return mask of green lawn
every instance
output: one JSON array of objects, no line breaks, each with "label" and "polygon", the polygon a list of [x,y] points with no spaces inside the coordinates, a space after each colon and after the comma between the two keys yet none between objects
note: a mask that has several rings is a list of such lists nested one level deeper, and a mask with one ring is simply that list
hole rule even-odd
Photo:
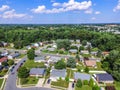
[{"label": "green lawn", "polygon": [[82,86],[82,88],[75,87],[75,90],[92,90],[92,88],[87,85],[83,85],[85,86]]},{"label": "green lawn", "polygon": [[0,88],[2,84],[3,83],[3,79],[0,79]]},{"label": "green lawn", "polygon": [[69,82],[67,82],[64,80],[59,80],[56,82],[52,81],[51,84],[51,85],[56,86],[67,88],[68,88]]},{"label": "green lawn", "polygon": [[71,76],[70,75],[71,70],[69,69],[67,69],[67,77]]},{"label": "green lawn", "polygon": [[120,82],[117,82],[116,80],[115,84],[116,90],[120,90]]},{"label": "green lawn", "polygon": [[37,83],[39,79],[35,77],[27,77],[29,78],[24,78],[20,79],[20,80],[21,85],[26,85],[33,84],[37,84]]},{"label": "green lawn", "polygon": [[6,75],[6,74],[8,70],[6,69],[2,69],[4,70],[0,71],[0,75],[2,76]]},{"label": "green lawn", "polygon": [[24,66],[30,69],[31,68],[35,68],[39,67],[40,68],[44,68],[45,66],[43,62],[39,63],[38,62],[34,62],[34,60],[27,60],[24,64]]}]

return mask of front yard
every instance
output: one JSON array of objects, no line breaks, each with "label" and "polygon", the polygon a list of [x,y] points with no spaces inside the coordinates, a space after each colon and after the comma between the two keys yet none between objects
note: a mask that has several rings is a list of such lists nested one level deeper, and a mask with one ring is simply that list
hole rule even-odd
[{"label": "front yard", "polygon": [[53,81],[52,80],[51,85],[60,87],[67,88],[68,88],[69,82],[68,82],[64,80],[58,80],[57,82]]},{"label": "front yard", "polygon": [[4,79],[0,79],[0,88],[2,86],[3,80]]},{"label": "front yard", "polygon": [[33,68],[38,68],[36,67],[40,68],[44,68],[45,66],[43,62],[39,63],[33,61],[35,60],[27,60],[24,64],[24,66],[30,69]]},{"label": "front yard", "polygon": [[82,86],[81,88],[75,87],[75,90],[92,90],[92,88],[90,86],[86,85]]},{"label": "front yard", "polygon": [[20,80],[20,84],[23,85],[32,85],[30,84],[36,85],[39,79],[35,77],[30,77],[26,78],[21,78]]},{"label": "front yard", "polygon": [[117,82],[116,80],[115,84],[116,90],[120,90],[120,82]]}]

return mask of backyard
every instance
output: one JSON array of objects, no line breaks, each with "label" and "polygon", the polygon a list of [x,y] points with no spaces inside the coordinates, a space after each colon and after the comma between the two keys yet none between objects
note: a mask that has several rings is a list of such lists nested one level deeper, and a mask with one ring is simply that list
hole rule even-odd
[{"label": "backyard", "polygon": [[75,87],[75,90],[92,90],[92,88],[90,86],[86,85],[82,86],[81,88]]}]

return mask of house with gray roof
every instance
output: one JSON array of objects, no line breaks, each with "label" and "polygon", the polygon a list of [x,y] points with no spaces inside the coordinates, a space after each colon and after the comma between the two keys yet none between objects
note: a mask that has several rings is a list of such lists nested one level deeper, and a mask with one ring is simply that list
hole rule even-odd
[{"label": "house with gray roof", "polygon": [[14,59],[20,56],[20,53],[18,52],[14,53],[10,53],[12,54],[8,55],[8,59]]},{"label": "house with gray roof", "polygon": [[96,74],[94,75],[97,81],[100,83],[102,82],[103,83],[113,83],[114,81],[113,77],[111,77],[113,76],[107,73],[103,73],[101,74]]},{"label": "house with gray roof", "polygon": [[49,61],[48,59],[48,63],[55,63],[62,59],[61,57],[57,56],[50,56]]},{"label": "house with gray roof", "polygon": [[45,68],[34,68],[30,69],[29,75],[32,76],[38,76],[43,77],[45,73]]},{"label": "house with gray roof", "polygon": [[46,62],[45,57],[43,56],[38,56],[40,57],[35,57],[34,60],[34,62]]},{"label": "house with gray roof", "polygon": [[55,48],[47,48],[47,50],[52,52],[55,51]]},{"label": "house with gray roof", "polygon": [[52,81],[56,81],[60,78],[65,79],[66,75],[66,69],[59,70],[55,69],[52,69],[50,74],[50,78]]},{"label": "house with gray roof", "polygon": [[70,49],[69,52],[73,54],[75,54],[79,51],[76,49]]},{"label": "house with gray roof", "polygon": [[89,81],[91,77],[89,74],[79,73],[80,72],[75,72],[74,75],[74,80],[77,81],[79,79],[84,80],[88,80]]}]

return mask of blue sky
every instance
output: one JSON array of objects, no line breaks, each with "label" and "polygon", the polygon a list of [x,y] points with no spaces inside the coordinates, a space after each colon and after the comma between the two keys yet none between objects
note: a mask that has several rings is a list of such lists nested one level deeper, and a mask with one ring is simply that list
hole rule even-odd
[{"label": "blue sky", "polygon": [[120,0],[0,0],[0,24],[5,24],[7,23],[12,24],[72,24],[91,23],[120,23]]}]

